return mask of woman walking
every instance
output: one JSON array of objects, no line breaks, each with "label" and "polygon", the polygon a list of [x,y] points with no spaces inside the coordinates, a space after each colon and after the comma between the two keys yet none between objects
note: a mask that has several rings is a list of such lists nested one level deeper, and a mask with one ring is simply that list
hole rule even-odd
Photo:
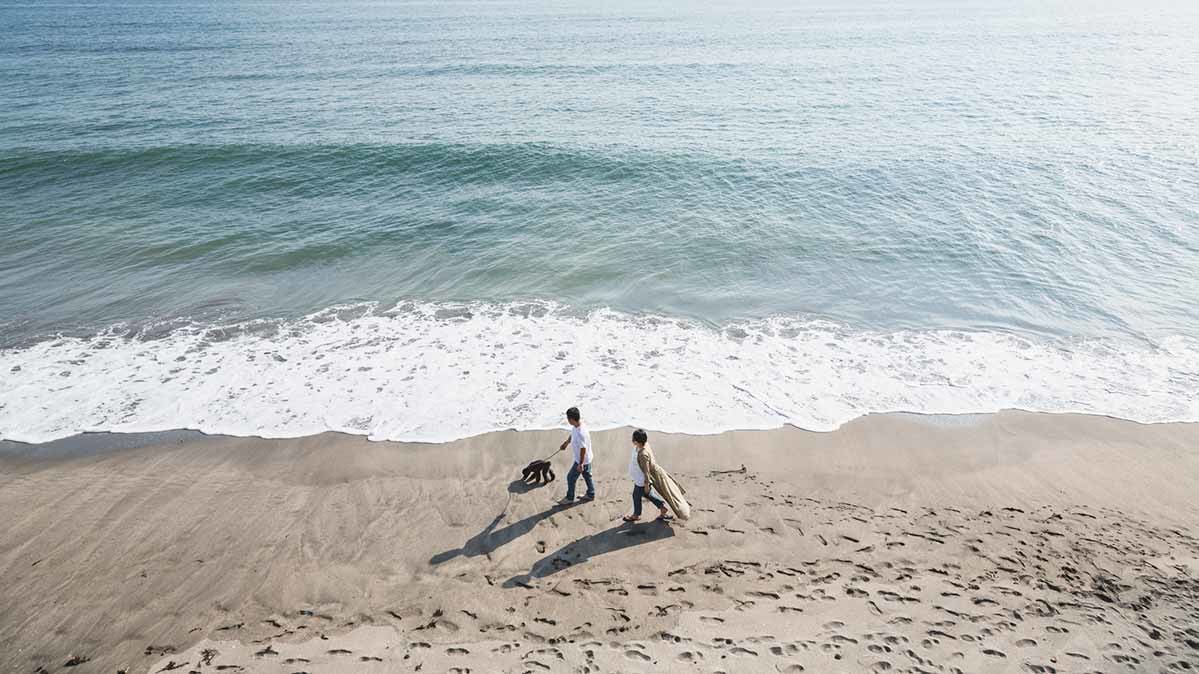
[{"label": "woman walking", "polygon": [[[689,519],[690,508],[684,497],[685,491],[669,474],[656,463],[653,453],[648,444],[648,434],[642,429],[638,429],[632,433],[633,448],[629,468],[629,474],[634,484],[633,493],[633,513],[622,518],[627,522],[635,522],[640,520],[643,499],[647,499],[660,510],[658,520],[667,521],[671,519],[667,509],[667,503],[680,519]],[[665,501],[655,497],[652,492],[657,492]]]}]

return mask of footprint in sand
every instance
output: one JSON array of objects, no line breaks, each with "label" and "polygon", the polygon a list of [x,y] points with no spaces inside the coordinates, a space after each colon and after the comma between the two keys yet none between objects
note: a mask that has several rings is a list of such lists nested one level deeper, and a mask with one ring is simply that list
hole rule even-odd
[{"label": "footprint in sand", "polygon": [[652,661],[651,657],[639,651],[630,649],[625,651],[624,656],[630,659],[647,662]]},{"label": "footprint in sand", "polygon": [[446,650],[447,655],[467,655],[471,652],[469,650],[462,648],[455,647],[451,647]]},{"label": "footprint in sand", "polygon": [[1021,639],[1015,642],[1016,646],[1025,648],[1030,647],[1034,647],[1038,644],[1035,640],[1031,639]]},{"label": "footprint in sand", "polygon": [[680,662],[688,663],[699,660],[703,658],[702,652],[684,651],[678,655],[676,659]]},{"label": "footprint in sand", "polygon": [[540,649],[533,652],[533,655],[548,655],[560,660],[565,660],[565,657],[561,650],[557,648],[548,648],[544,649]]}]

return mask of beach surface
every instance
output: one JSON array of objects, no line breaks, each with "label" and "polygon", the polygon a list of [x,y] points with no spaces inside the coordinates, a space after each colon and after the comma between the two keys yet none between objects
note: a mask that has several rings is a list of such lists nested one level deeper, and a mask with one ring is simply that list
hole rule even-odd
[{"label": "beach surface", "polygon": [[595,432],[598,499],[561,507],[567,455],[555,457],[556,482],[534,489],[515,482],[523,465],[554,450],[566,432],[499,432],[442,444],[390,443],[337,434],[278,440],[171,434],[147,437],[93,436],[43,446],[4,444],[0,456],[0,670],[7,672],[379,672],[670,671],[1179,672],[1199,670],[1199,424],[1138,424],[1104,417],[1007,412],[957,417],[869,415],[826,434],[790,428],[696,436],[650,433],[657,458],[686,487],[694,515],[688,522],[623,524],[630,509],[628,429]]}]

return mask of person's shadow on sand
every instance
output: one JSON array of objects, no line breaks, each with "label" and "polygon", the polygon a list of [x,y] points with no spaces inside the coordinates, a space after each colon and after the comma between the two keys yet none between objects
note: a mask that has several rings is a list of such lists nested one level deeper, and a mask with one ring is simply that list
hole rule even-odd
[{"label": "person's shadow on sand", "polygon": [[[498,515],[480,532],[464,543],[462,547],[445,551],[430,558],[430,565],[439,565],[459,556],[468,557],[487,555],[504,545],[529,532],[540,522],[559,512],[566,510],[576,504],[557,504],[542,512],[530,516],[499,529],[495,529],[503,520],[506,514],[506,509]],[[521,494],[549,484],[530,484],[515,479],[508,487],[509,494]]]},{"label": "person's shadow on sand", "polygon": [[585,562],[597,556],[627,548],[673,537],[675,533],[668,523],[656,521],[645,524],[634,524],[623,522],[605,531],[587,536],[566,545],[535,562],[529,573],[512,577],[503,583],[503,587],[510,588],[528,584],[530,580],[548,577],[562,570]]}]

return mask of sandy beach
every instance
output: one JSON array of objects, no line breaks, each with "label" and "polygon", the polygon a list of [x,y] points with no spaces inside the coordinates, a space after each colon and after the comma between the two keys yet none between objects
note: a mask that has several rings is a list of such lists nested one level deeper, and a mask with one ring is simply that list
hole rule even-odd
[{"label": "sandy beach", "polygon": [[[703,2],[583,1],[379,2],[33,0],[0,3],[0,451],[0,674],[139,674],[606,673],[1199,674],[1199,2]],[[642,477],[683,520],[625,520]],[[554,482],[532,485],[518,479],[525,465],[553,454]],[[570,468],[593,457],[594,481],[565,503]],[[635,430],[648,429],[651,452],[633,454]]]},{"label": "sandy beach", "polygon": [[332,434],[289,440],[172,435],[143,440],[101,435],[47,446],[6,445],[0,459],[0,670],[7,672],[542,672],[860,672],[1181,672],[1199,669],[1199,424],[1143,425],[1101,417],[1013,412],[961,417],[869,416],[828,434],[788,429],[691,436],[650,433],[658,458],[685,486],[695,512],[690,522],[624,524],[619,518],[629,511],[628,429],[595,432],[598,500],[559,507],[567,459],[556,457],[557,482],[531,489],[513,482],[526,462],[553,450],[565,432],[500,432],[440,445],[385,443]]}]

